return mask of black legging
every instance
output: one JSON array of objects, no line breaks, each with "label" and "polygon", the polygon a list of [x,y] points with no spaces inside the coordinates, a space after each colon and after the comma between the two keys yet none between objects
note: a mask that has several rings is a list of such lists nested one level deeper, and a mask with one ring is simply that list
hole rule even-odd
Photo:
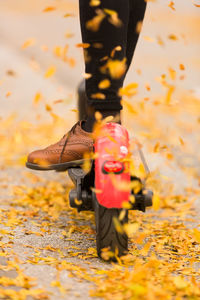
[{"label": "black legging", "polygon": [[[107,111],[111,110],[118,111],[122,109],[120,102],[121,98],[118,94],[119,90],[123,85],[124,79],[132,60],[132,59],[139,35],[136,29],[138,22],[142,21],[144,17],[146,6],[145,0],[100,0],[100,6],[90,6],[92,0],[79,0],[80,20],[83,44],[84,43],[90,44],[88,48],[84,49],[85,59],[85,72],[91,74],[90,78],[86,80],[86,92],[88,100],[88,105],[99,111]],[[126,57],[126,70],[120,78],[113,78],[110,73],[101,67],[108,65],[108,60],[112,65],[113,60],[124,61]],[[103,19],[98,30],[94,31],[95,16],[100,16],[102,13]],[[111,83],[109,87],[103,89],[99,88],[99,83],[106,79]],[[114,19],[114,24],[110,19],[110,15],[115,11],[119,17]],[[122,46],[119,52],[120,47],[114,52],[115,54],[111,57],[112,50],[118,46]],[[92,28],[88,26],[88,21],[93,19]],[[102,99],[97,98],[102,96]]]}]

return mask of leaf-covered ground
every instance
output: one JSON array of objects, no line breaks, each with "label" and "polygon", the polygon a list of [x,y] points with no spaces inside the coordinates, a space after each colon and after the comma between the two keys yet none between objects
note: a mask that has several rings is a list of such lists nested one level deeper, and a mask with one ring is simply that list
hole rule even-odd
[{"label": "leaf-covered ground", "polygon": [[[198,9],[198,2],[191,3],[193,15],[180,14],[178,1],[165,2],[165,13],[158,23],[163,25],[163,37],[156,33],[156,21],[150,32],[145,31],[139,49],[144,49],[135,61],[141,63],[141,70],[136,66],[135,71],[131,73],[129,84],[122,90],[124,107],[123,122],[130,132],[133,155],[137,175],[144,177],[144,171],[134,147],[135,139],[141,144],[151,171],[146,183],[155,193],[153,208],[148,209],[146,213],[130,212],[129,227],[129,254],[116,263],[106,263],[99,260],[96,255],[94,213],[83,212],[79,214],[68,206],[68,193],[72,185],[67,175],[51,172],[40,173],[27,170],[24,166],[27,153],[35,148],[45,146],[58,140],[73,124],[75,120],[76,108],[75,95],[71,94],[81,76],[79,69],[80,59],[79,54],[67,51],[69,45],[78,45],[77,52],[81,46],[79,38],[72,39],[75,30],[73,25],[77,20],[77,9],[71,1],[46,1],[42,4],[37,1],[28,3],[21,0],[21,8],[9,0],[8,8],[2,1],[2,32],[7,32],[7,39],[1,34],[6,44],[0,48],[0,57],[3,67],[0,76],[1,99],[0,126],[0,299],[22,300],[27,299],[105,299],[130,300],[184,299],[193,300],[200,299],[200,280],[199,276],[200,238],[199,218],[200,176],[199,132],[200,128],[200,101],[197,83],[199,61],[196,49],[199,41],[196,31],[199,22],[195,17],[194,9]],[[52,14],[58,22],[53,40],[47,29],[35,32],[25,16],[38,20],[38,24],[52,24],[48,18],[47,14]],[[65,33],[66,43],[60,45],[56,39],[57,32]],[[187,30],[181,24],[173,23],[175,17],[181,22],[188,20]],[[146,19],[153,21],[157,17],[149,12]],[[11,30],[5,26],[8,18],[13,26]],[[163,16],[172,17],[172,22],[168,24]],[[58,23],[60,19],[68,20],[72,23]],[[151,9],[157,3],[150,3]],[[70,70],[71,76],[65,77]],[[19,14],[23,21],[19,23]]]}]

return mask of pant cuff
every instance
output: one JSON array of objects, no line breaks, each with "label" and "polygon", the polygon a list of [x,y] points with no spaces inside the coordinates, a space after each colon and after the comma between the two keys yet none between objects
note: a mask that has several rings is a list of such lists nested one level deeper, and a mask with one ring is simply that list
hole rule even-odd
[{"label": "pant cuff", "polygon": [[96,101],[88,99],[88,105],[93,107],[96,111],[107,111],[111,110],[114,111],[118,111],[122,110],[123,107],[122,106],[120,102],[121,101],[116,101],[112,100],[114,101],[102,100],[94,100]]}]

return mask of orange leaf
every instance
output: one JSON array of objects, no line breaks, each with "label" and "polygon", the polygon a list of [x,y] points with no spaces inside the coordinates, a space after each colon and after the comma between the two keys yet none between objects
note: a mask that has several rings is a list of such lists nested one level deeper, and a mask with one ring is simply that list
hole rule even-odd
[{"label": "orange leaf", "polygon": [[153,208],[154,210],[158,210],[160,207],[160,197],[158,195],[154,194],[153,199]]},{"label": "orange leaf", "polygon": [[104,100],[105,99],[105,95],[101,93],[95,93],[97,94],[93,94],[92,93],[91,98],[95,99],[99,99]]},{"label": "orange leaf", "polygon": [[80,44],[76,44],[77,49],[78,48],[81,48],[86,49],[90,47],[90,44],[88,43],[78,43]]},{"label": "orange leaf", "polygon": [[74,17],[74,14],[70,13],[66,13],[64,16],[64,18],[69,17]]},{"label": "orange leaf", "polygon": [[35,39],[33,38],[26,40],[22,46],[21,48],[24,49],[31,46],[35,44]]},{"label": "orange leaf", "polygon": [[179,136],[179,140],[182,146],[186,145],[185,144],[182,138],[180,137]]},{"label": "orange leaf", "polygon": [[172,10],[175,10],[174,3],[172,0],[168,5]]},{"label": "orange leaf", "polygon": [[167,37],[170,39],[176,41],[174,40],[178,40],[178,37],[176,35],[172,34],[171,34]]},{"label": "orange leaf", "polygon": [[6,97],[9,97],[12,93],[9,91],[6,93]]},{"label": "orange leaf", "polygon": [[104,79],[106,80],[102,80],[99,84],[98,87],[101,89],[106,89],[111,86],[109,85],[111,84],[109,80],[108,79]]},{"label": "orange leaf", "polygon": [[93,7],[95,6],[99,6],[101,3],[101,1],[99,0],[90,0],[90,1],[89,5]]},{"label": "orange leaf", "polygon": [[185,66],[182,64],[179,65],[180,70],[185,70]]},{"label": "orange leaf", "polygon": [[42,94],[38,92],[38,94],[37,92],[34,98],[33,102],[36,106],[42,99]]},{"label": "orange leaf", "polygon": [[56,10],[56,7],[45,7],[47,8],[43,9],[43,12],[50,12]]},{"label": "orange leaf", "polygon": [[169,74],[171,79],[174,80],[176,79],[176,71],[174,69],[170,68],[169,69]]},{"label": "orange leaf", "polygon": [[50,105],[48,103],[47,105],[46,103],[45,108],[47,111],[52,111],[52,109]]},{"label": "orange leaf", "polygon": [[175,89],[176,88],[172,85],[170,85],[169,84],[168,89],[165,101],[167,105],[170,104],[172,95]]},{"label": "orange leaf", "polygon": [[126,58],[124,58],[124,59],[120,61],[121,60],[115,60],[109,59],[106,64],[102,67],[101,68],[102,73],[106,73],[108,72],[113,79],[117,79],[121,78],[126,71],[127,68],[126,63]]},{"label": "orange leaf", "polygon": [[50,66],[47,70],[44,76],[45,78],[49,78],[49,77],[53,76],[56,71],[56,67],[54,66]]},{"label": "orange leaf", "polygon": [[98,11],[97,9],[97,16],[96,16],[90,20],[88,22],[87,20],[86,27],[87,29],[92,31],[94,32],[98,31],[101,24],[103,20],[106,16],[104,12],[103,11],[99,9]]}]

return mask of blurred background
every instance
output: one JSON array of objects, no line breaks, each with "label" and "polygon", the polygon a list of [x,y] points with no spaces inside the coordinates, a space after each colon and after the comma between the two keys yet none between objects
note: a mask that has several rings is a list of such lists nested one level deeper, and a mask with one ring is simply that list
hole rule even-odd
[{"label": "blurred background", "polygon": [[[1,66],[0,73],[0,89],[1,115],[9,114],[11,111],[15,111],[20,115],[28,114],[32,119],[32,101],[38,91],[50,102],[62,98],[67,98],[69,103],[64,112],[58,108],[59,112],[65,115],[71,114],[69,108],[76,107],[75,98],[75,90],[83,75],[84,71],[82,49],[76,47],[76,44],[81,42],[78,13],[78,1],[62,0],[50,1],[28,0],[0,0],[0,62]],[[177,71],[176,86],[176,93],[189,90],[200,96],[200,86],[199,82],[200,74],[199,42],[200,38],[199,31],[200,26],[199,9],[192,0],[175,0],[173,5],[169,7],[170,1],[156,0],[158,1],[149,1],[144,24],[132,66],[127,77],[127,82],[138,82],[140,88],[136,98],[148,97],[152,99],[163,93],[161,85],[156,79],[163,74],[167,74],[170,67]],[[67,54],[69,61],[65,62],[55,54],[55,47],[64,47],[68,47]],[[56,66],[56,71],[53,77],[49,79],[44,78],[45,71],[51,66]],[[56,9],[45,13],[43,10],[47,7],[52,7]],[[181,72],[179,65],[184,64],[185,70]],[[150,90],[144,87],[148,85]]]}]

